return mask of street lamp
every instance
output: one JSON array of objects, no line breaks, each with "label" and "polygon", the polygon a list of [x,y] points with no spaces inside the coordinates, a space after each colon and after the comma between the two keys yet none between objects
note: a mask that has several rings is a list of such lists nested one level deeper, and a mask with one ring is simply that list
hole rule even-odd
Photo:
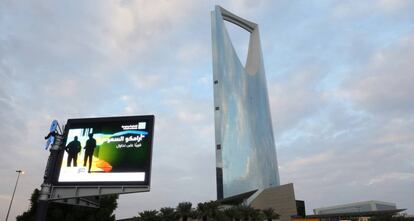
[{"label": "street lamp", "polygon": [[6,221],[8,220],[9,213],[12,205],[13,200],[17,186],[19,179],[20,174],[24,174],[24,171],[20,170],[16,170],[16,171],[18,174],[16,182],[12,196],[8,210],[6,218]]}]

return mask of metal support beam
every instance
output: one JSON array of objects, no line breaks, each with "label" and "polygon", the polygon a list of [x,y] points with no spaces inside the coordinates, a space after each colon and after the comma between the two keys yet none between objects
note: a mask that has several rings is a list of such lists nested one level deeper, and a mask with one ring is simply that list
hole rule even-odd
[{"label": "metal support beam", "polygon": [[46,220],[48,205],[49,196],[50,196],[52,188],[52,183],[54,166],[55,166],[58,154],[61,148],[62,143],[63,139],[63,136],[61,135],[56,134],[54,142],[51,148],[50,149],[50,153],[46,167],[44,176],[44,180],[41,186],[40,195],[38,200],[38,204],[36,212],[36,221],[42,221]]}]

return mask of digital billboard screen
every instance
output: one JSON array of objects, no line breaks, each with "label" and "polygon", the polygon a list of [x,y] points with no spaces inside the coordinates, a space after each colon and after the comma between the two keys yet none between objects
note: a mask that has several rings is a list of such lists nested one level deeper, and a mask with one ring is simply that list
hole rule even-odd
[{"label": "digital billboard screen", "polygon": [[69,119],[65,128],[64,138],[61,152],[56,166],[55,185],[103,185],[107,184],[112,185],[149,185],[150,181],[152,150],[152,143],[154,123],[154,115],[142,116],[118,117],[103,118]]}]

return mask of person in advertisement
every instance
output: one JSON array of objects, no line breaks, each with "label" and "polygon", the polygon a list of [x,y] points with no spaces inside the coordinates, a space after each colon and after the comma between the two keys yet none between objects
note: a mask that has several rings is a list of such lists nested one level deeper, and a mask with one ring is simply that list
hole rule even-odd
[{"label": "person in advertisement", "polygon": [[88,170],[89,174],[91,169],[93,156],[94,150],[96,147],[96,141],[93,137],[93,135],[92,133],[88,135],[89,137],[89,138],[86,142],[86,144],[84,148],[85,149],[84,164],[83,166],[86,167],[87,161],[89,161]]},{"label": "person in advertisement", "polygon": [[72,141],[65,147],[65,151],[68,153],[67,162],[67,167],[71,167],[72,162],[73,160],[73,166],[76,167],[77,167],[77,157],[81,149],[81,144],[78,140],[78,138],[79,137],[75,136],[73,141]]}]

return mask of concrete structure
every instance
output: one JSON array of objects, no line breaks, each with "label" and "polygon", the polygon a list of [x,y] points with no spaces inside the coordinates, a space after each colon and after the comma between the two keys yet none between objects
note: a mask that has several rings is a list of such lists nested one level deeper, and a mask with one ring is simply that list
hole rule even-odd
[{"label": "concrete structure", "polygon": [[327,214],[344,213],[355,213],[362,212],[381,211],[396,210],[397,208],[396,204],[388,202],[376,201],[371,200],[371,201],[356,202],[352,203],[333,206],[314,209],[314,214],[317,215]]},{"label": "concrete structure", "polygon": [[[217,5],[212,13],[213,74],[214,88],[215,122],[216,161],[217,179],[217,199],[221,199],[256,190],[258,194],[266,188],[278,186],[279,182],[278,168],[266,82],[258,25],[239,17]],[[250,39],[246,67],[242,64],[235,51],[224,23],[226,20],[244,29],[250,33]]]},{"label": "concrete structure", "polygon": [[[274,187],[270,187],[260,192],[257,190],[250,191],[245,193],[223,199],[218,201],[222,206],[222,208],[228,208],[232,206],[243,205],[249,204],[252,208],[258,209],[265,210],[263,209],[273,208],[276,213],[280,215],[280,221],[290,221],[292,217],[305,217],[305,206],[304,201],[300,201],[295,199],[294,188],[292,183],[287,184]],[[247,199],[251,199],[249,203]]]},{"label": "concrete structure", "polygon": [[293,184],[291,183],[275,187],[271,187],[264,190],[251,202],[251,207],[258,209],[266,209],[270,207],[274,209],[276,213],[280,214],[280,221],[290,221],[292,216],[298,216],[297,202],[295,198]]}]

